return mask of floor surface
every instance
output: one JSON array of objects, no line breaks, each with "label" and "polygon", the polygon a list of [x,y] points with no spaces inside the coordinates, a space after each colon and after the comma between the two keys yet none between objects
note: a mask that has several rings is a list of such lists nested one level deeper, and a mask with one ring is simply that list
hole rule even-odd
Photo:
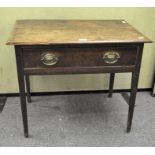
[{"label": "floor surface", "polygon": [[130,133],[126,133],[126,125],[127,119],[128,105],[120,93],[114,93],[112,98],[107,98],[107,94],[86,94],[42,96],[36,97],[32,97],[32,103],[28,104],[28,112],[29,128],[30,138],[24,138],[23,134],[23,130],[20,107],[19,97],[8,97],[2,112],[0,114],[0,146],[61,146],[74,146],[74,147],[78,146],[85,147],[85,146],[92,147],[96,146],[100,147],[117,146],[155,146],[155,98],[150,96],[149,92],[139,92],[137,95],[137,99],[133,121],[132,129]]}]

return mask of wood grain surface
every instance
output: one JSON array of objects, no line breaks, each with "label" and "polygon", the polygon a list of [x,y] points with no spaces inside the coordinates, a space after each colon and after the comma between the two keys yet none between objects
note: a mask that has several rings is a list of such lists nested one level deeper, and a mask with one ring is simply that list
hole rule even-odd
[{"label": "wood grain surface", "polygon": [[73,43],[77,44],[86,43],[119,43],[123,42],[128,43],[148,43],[152,41],[139,32],[125,21],[123,20],[17,20],[15,24],[14,28],[9,40],[8,40],[6,44],[11,45],[39,45],[60,44],[64,44]]}]

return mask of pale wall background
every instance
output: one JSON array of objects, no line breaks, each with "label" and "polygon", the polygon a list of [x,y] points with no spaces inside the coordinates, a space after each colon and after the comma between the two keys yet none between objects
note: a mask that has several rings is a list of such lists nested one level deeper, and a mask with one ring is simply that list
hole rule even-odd
[{"label": "pale wall background", "polygon": [[[124,19],[126,20],[144,34],[151,39],[155,41],[155,8],[0,8],[0,63],[0,93],[14,93],[18,92],[17,76],[16,69],[15,57],[14,48],[11,46],[6,46],[5,43],[8,38],[14,23],[18,19]],[[47,91],[45,92],[59,91],[82,90],[96,90],[107,89],[109,76],[108,74],[97,74],[95,75],[73,75],[45,76],[31,77],[31,83],[32,91],[38,92]],[[155,57],[155,43],[153,44],[146,44],[144,50],[141,72],[140,75],[139,88],[150,88],[153,76],[154,65]],[[126,73],[124,74],[117,74],[115,82],[115,89],[126,89],[130,88],[131,74]]]}]

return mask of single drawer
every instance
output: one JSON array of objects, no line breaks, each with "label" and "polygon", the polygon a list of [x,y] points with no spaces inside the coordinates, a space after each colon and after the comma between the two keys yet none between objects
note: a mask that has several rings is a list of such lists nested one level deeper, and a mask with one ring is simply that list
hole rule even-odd
[{"label": "single drawer", "polygon": [[27,68],[49,69],[60,68],[65,68],[72,67],[76,68],[80,67],[96,67],[117,66],[131,66],[135,65],[136,58],[137,52],[137,48],[135,47],[83,47],[54,47],[39,47],[37,48],[25,48],[23,51],[24,67]]},{"label": "single drawer", "polygon": [[94,47],[90,48],[86,48],[81,48],[32,48],[23,49],[24,67],[29,68],[39,68],[60,67],[72,67],[77,66],[75,67],[80,67],[85,66],[83,67],[96,66],[124,66],[135,65],[136,56],[137,52],[136,47],[127,48],[125,47],[118,47],[110,48],[102,47],[98,48]]}]

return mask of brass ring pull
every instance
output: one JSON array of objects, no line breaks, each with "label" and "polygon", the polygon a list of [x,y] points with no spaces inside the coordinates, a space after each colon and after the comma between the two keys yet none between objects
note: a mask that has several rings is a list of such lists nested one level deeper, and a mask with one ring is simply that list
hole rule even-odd
[{"label": "brass ring pull", "polygon": [[55,65],[58,61],[58,58],[55,54],[51,53],[45,53],[41,55],[41,60],[44,65],[51,66]]},{"label": "brass ring pull", "polygon": [[113,64],[117,62],[119,60],[120,56],[118,52],[110,51],[111,52],[106,52],[103,56],[103,58],[104,62],[109,64]]}]

